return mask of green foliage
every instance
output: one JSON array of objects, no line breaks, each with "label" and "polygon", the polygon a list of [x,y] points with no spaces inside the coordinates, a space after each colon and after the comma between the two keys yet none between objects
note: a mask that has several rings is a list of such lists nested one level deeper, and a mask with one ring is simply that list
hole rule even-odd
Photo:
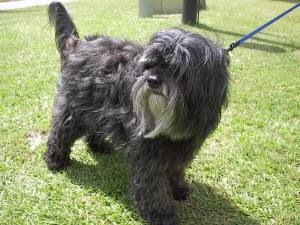
[{"label": "green foliage", "polygon": [[[208,225],[213,224],[246,225],[294,225],[299,224],[299,206],[295,200],[299,199],[300,87],[300,30],[299,23],[300,11],[296,10],[259,34],[248,42],[231,53],[232,72],[230,104],[224,113],[220,126],[204,145],[187,171],[187,178],[192,187],[191,197],[186,202],[178,204],[180,218],[183,225]],[[53,31],[47,24],[46,7],[36,7],[14,11],[0,12],[0,181],[0,224],[121,224],[140,225],[145,223],[138,215],[129,197],[127,188],[128,168],[120,152],[109,156],[88,154],[82,141],[77,142],[74,148],[72,165],[62,173],[53,173],[47,170],[43,158],[46,137],[50,124],[50,117],[59,66],[59,57],[55,48]],[[181,15],[161,15],[146,19],[137,18],[137,1],[97,0],[87,0],[67,4],[81,34],[90,34],[94,32],[131,39],[145,44],[152,33],[164,27],[182,27],[223,41],[225,47],[235,40],[292,5],[290,1],[261,0],[207,1],[208,9],[200,12],[200,25],[192,27],[180,25]]]}]

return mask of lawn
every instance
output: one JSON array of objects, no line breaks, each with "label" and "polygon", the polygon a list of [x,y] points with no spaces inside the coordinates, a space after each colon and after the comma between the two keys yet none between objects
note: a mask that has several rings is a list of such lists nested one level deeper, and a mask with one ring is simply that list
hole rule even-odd
[{"label": "lawn", "polygon": [[[253,38],[249,42],[233,51],[231,55],[231,75],[230,102],[228,108],[224,111],[221,123],[216,131],[206,142],[187,171],[187,179],[192,188],[191,195],[186,202],[178,204],[179,217],[182,225],[299,225],[300,122],[300,10],[299,8]],[[101,224],[141,225],[145,223],[137,213],[129,197],[127,185],[128,167],[121,153],[110,155],[91,155],[82,141],[76,142],[72,156],[72,165],[62,173],[53,173],[47,170],[43,157],[45,150],[45,141],[51,121],[51,112],[59,67],[59,56],[55,47],[53,30],[47,24],[46,6],[11,11],[0,12],[0,209],[0,224],[35,224]],[[162,15],[144,19],[137,18],[137,1],[131,0],[122,1],[112,0],[83,0],[67,4],[81,34],[90,34],[94,32],[131,39],[141,43],[146,43],[152,33],[162,28],[177,26],[221,40],[226,48],[233,41],[293,5],[297,1],[263,0],[207,1],[208,9],[200,13],[200,24],[194,27],[181,25],[181,15]]]}]

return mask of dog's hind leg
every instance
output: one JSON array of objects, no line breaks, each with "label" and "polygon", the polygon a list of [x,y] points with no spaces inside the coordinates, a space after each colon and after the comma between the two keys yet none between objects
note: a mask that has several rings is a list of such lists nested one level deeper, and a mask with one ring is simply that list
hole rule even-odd
[{"label": "dog's hind leg", "polygon": [[55,102],[52,125],[52,129],[48,139],[47,146],[47,150],[45,154],[45,159],[49,169],[54,170],[58,170],[63,168],[69,164],[70,160],[71,145],[73,144],[76,139],[82,136],[83,131],[80,126],[80,122],[73,117],[70,113],[68,109],[67,105],[63,97],[58,94],[56,97]]},{"label": "dog's hind leg", "polygon": [[90,150],[95,153],[112,153],[113,149],[113,147],[111,143],[109,143],[109,141],[104,139],[103,137],[99,132],[95,132],[86,136],[86,141],[88,145]]}]

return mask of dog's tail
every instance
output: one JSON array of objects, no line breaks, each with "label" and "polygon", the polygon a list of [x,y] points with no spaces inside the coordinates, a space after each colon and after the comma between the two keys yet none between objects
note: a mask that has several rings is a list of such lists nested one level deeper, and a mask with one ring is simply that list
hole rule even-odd
[{"label": "dog's tail", "polygon": [[48,8],[49,23],[55,27],[55,39],[57,48],[60,53],[63,59],[65,55],[64,50],[65,50],[71,47],[75,47],[76,44],[79,38],[79,36],[75,25],[63,4],[59,2],[51,2]]}]

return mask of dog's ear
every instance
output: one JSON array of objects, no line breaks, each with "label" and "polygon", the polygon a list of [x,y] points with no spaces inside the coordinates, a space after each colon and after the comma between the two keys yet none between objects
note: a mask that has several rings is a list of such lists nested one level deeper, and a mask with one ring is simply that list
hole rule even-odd
[{"label": "dog's ear", "polygon": [[[209,77],[208,81],[207,88],[208,97],[210,105],[217,107],[227,106],[227,100],[229,79],[229,73],[228,69],[230,61],[229,62],[229,57],[226,52],[223,49],[219,48],[214,49],[216,50],[211,51],[211,58],[212,56],[211,62],[212,62],[208,68]],[[219,111],[222,109],[216,109]]]},{"label": "dog's ear", "polygon": [[195,65],[193,74],[188,77],[194,78],[186,81],[188,89],[186,89],[190,96],[186,100],[190,109],[188,110],[189,114],[189,118],[194,118],[195,122],[195,129],[202,128],[198,131],[204,137],[211,133],[216,129],[221,117],[222,107],[227,106],[229,78],[229,73],[228,69],[229,63],[229,57],[219,46],[211,48],[208,48],[200,53],[199,52],[201,63]]}]

